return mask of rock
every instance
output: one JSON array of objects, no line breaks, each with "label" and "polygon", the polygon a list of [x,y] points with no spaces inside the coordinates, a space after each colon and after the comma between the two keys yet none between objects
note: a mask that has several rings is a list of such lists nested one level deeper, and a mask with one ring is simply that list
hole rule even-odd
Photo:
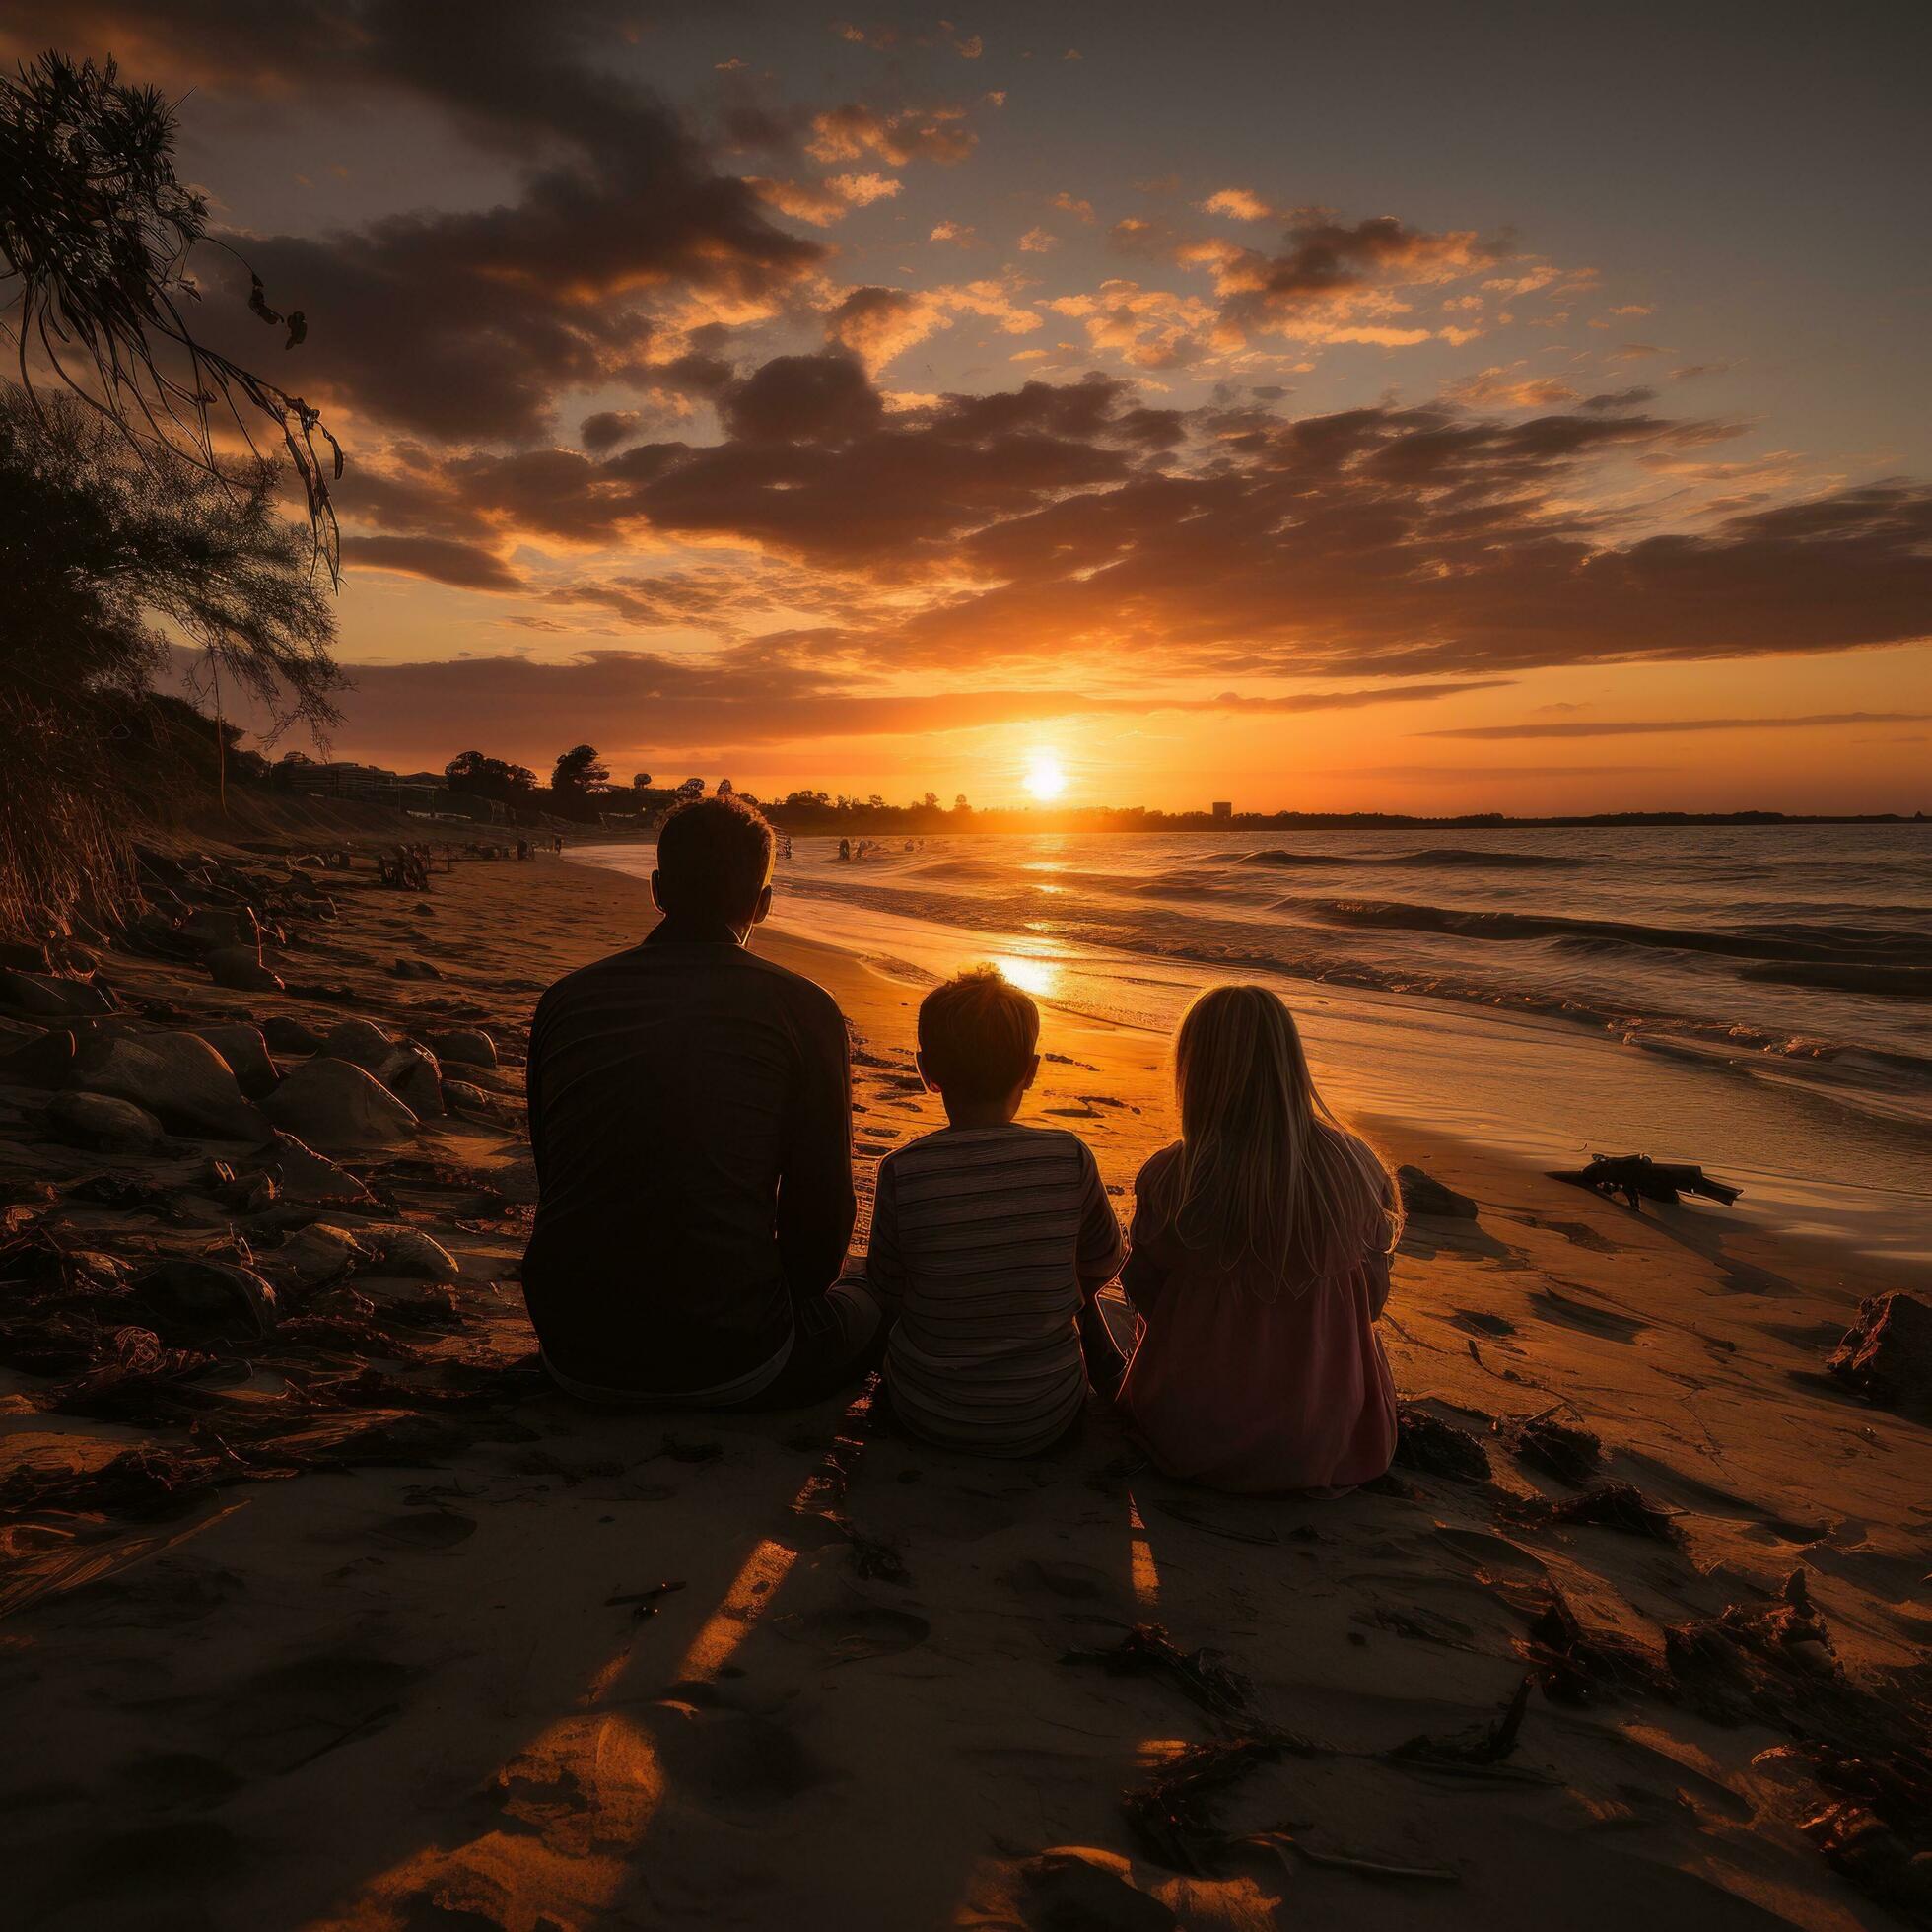
[{"label": "rock", "polygon": [[136,1278],[135,1294],[166,1341],[176,1335],[192,1337],[223,1337],[245,1341],[265,1336],[274,1328],[279,1312],[274,1287],[255,1271],[235,1265],[195,1259],[173,1259],[157,1264]]},{"label": "rock", "polygon": [[419,1119],[406,1105],[364,1069],[344,1059],[328,1057],[310,1060],[290,1072],[262,1108],[274,1125],[325,1149],[350,1151],[384,1147],[416,1131]]},{"label": "rock", "polygon": [[76,1037],[71,1031],[54,1029],[34,1036],[23,1044],[15,1046],[0,1059],[0,1085],[17,1085],[43,1088],[58,1088],[66,1085],[73,1071],[76,1050]]},{"label": "rock", "polygon": [[429,1235],[404,1223],[380,1223],[367,1225],[358,1230],[359,1238],[376,1252],[380,1273],[442,1281],[454,1280],[460,1277],[460,1268],[451,1255]]},{"label": "rock", "polygon": [[113,1095],[146,1108],[172,1131],[232,1139],[259,1139],[266,1132],[266,1121],[242,1094],[231,1068],[214,1047],[191,1032],[94,1034],[81,1044],[72,1084],[88,1092]]},{"label": "rock", "polygon": [[395,1044],[380,1026],[365,1018],[353,1017],[342,1020],[330,1030],[321,1049],[328,1057],[355,1065],[374,1075],[393,1053]]},{"label": "rock", "polygon": [[1025,1924],[1030,1932],[1178,1932],[1179,1922],[1167,1905],[1132,1885],[1130,1862],[1117,1855],[1087,1847],[1058,1847],[1023,1861],[1015,1870],[1025,1903]]},{"label": "rock", "polygon": [[201,908],[174,929],[177,937],[205,952],[244,947],[252,954],[258,954],[258,930],[253,919],[245,913],[216,908]]},{"label": "rock", "polygon": [[1912,1293],[1898,1291],[1862,1300],[1857,1323],[1850,1328],[1826,1363],[1828,1370],[1874,1403],[1919,1419],[1932,1420],[1932,1302]]},{"label": "rock", "polygon": [[390,970],[394,977],[412,980],[441,980],[443,975],[440,969],[431,962],[416,958],[396,957]]},{"label": "rock", "polygon": [[374,1261],[376,1252],[347,1229],[318,1222],[289,1233],[280,1245],[261,1259],[277,1276],[285,1274],[297,1285],[307,1289],[337,1280]]},{"label": "rock", "polygon": [[377,1071],[377,1077],[421,1117],[430,1117],[444,1113],[441,1070],[435,1056],[422,1047],[407,1042],[394,1049]]},{"label": "rock", "polygon": [[293,1135],[277,1131],[271,1139],[256,1149],[250,1159],[275,1176],[285,1201],[318,1206],[366,1206],[374,1203],[374,1196],[360,1180]]},{"label": "rock", "polygon": [[298,1018],[285,1014],[272,1014],[262,1020],[261,1030],[266,1046],[273,1052],[308,1055],[322,1051],[324,1047],[323,1037]]},{"label": "rock", "polygon": [[474,1029],[459,1029],[431,1036],[430,1043],[443,1062],[468,1067],[496,1068],[499,1064],[499,1056],[494,1040],[485,1032]]},{"label": "rock", "polygon": [[282,1075],[271,1057],[262,1031],[251,1023],[237,1023],[187,1029],[214,1047],[231,1068],[244,1096],[253,1100],[261,1099],[274,1089]]},{"label": "rock", "polygon": [[161,1122],[143,1108],[127,1100],[91,1092],[67,1091],[56,1094],[48,1108],[48,1121],[55,1134],[66,1143],[104,1152],[145,1153],[154,1151],[165,1137]]},{"label": "rock", "polygon": [[446,1078],[442,1083],[442,1094],[446,1110],[452,1112],[468,1112],[494,1118],[498,1112],[498,1103],[488,1092],[469,1082]]},{"label": "rock", "polygon": [[206,954],[203,962],[215,984],[232,990],[280,992],[284,990],[284,980],[263,964],[253,946],[220,947]]},{"label": "rock", "polygon": [[1476,1219],[1479,1213],[1479,1204],[1471,1198],[1458,1193],[1412,1164],[1399,1167],[1397,1178],[1405,1212],[1426,1216]]},{"label": "rock", "polygon": [[104,987],[70,976],[0,969],[0,1003],[46,1018],[114,1011],[114,997]]}]

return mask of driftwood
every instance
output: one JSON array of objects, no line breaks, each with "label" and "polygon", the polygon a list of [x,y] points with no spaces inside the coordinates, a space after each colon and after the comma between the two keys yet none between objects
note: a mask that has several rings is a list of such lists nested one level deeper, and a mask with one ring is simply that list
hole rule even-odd
[{"label": "driftwood", "polygon": [[1657,1162],[1645,1154],[1614,1156],[1594,1155],[1586,1168],[1578,1170],[1551,1170],[1548,1177],[1592,1190],[1610,1199],[1621,1194],[1631,1208],[1640,1212],[1640,1202],[1645,1199],[1665,1205],[1678,1205],[1683,1195],[1696,1195],[1730,1207],[1740,1196],[1743,1190],[1707,1177],[1698,1165]]}]

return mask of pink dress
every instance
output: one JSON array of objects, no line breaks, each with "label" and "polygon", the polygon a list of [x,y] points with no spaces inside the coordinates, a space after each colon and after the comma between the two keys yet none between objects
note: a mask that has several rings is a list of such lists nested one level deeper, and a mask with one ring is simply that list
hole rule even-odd
[{"label": "pink dress", "polygon": [[[1392,1376],[1373,1322],[1387,1291],[1387,1260],[1367,1253],[1358,1266],[1321,1280],[1282,1284],[1272,1300],[1235,1281],[1151,1219],[1144,1205],[1137,1210],[1132,1236],[1133,1256],[1121,1278],[1145,1326],[1117,1400],[1159,1468],[1171,1476],[1236,1494],[1346,1489],[1385,1473],[1396,1445],[1396,1404]],[[1172,1146],[1149,1159],[1137,1182],[1137,1196],[1145,1203],[1150,1178],[1179,1151]]]}]

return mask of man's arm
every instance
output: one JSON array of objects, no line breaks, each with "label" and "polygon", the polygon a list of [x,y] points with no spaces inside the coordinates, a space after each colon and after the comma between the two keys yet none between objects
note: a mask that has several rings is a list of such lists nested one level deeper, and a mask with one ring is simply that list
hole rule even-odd
[{"label": "man's arm", "polygon": [[777,1236],[787,1284],[794,1298],[821,1297],[842,1271],[856,1216],[851,1151],[852,1126],[849,1048],[843,1019],[828,999],[821,1009],[805,1014],[799,1032],[801,1059],[797,1089],[790,1110],[776,1209]]},{"label": "man's arm", "polygon": [[543,1122],[540,1081],[540,1070],[543,1058],[543,1039],[546,996],[539,1001],[532,1019],[527,1046],[526,1074],[527,1130],[539,1191],[542,1185],[544,1157],[543,1146]]},{"label": "man's arm", "polygon": [[897,1223],[896,1171],[889,1155],[878,1166],[873,1209],[864,1268],[864,1281],[889,1320],[895,1320],[904,1301],[905,1270]]}]

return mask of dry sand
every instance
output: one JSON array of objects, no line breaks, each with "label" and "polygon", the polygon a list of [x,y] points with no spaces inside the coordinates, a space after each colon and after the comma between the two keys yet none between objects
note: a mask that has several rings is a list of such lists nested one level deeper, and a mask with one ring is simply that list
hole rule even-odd
[{"label": "dry sand", "polygon": [[[1923,1711],[1930,1457],[1924,1427],[1861,1404],[1821,1373],[1823,1356],[1878,1278],[1868,1267],[1751,1234],[1714,1208],[1630,1212],[1457,1145],[1367,1122],[1384,1148],[1476,1199],[1479,1219],[1414,1219],[1397,1266],[1386,1338],[1401,1391],[1487,1451],[1489,1478],[1399,1468],[1385,1486],[1333,1502],[1223,1499],[1159,1479],[1097,1407],[1075,1448],[1026,1466],[968,1462],[868,1431],[862,1401],[774,1417],[604,1415],[537,1388],[516,1276],[531,1187],[518,1101],[494,1097],[495,1114],[434,1121],[408,1152],[492,1177],[517,1206],[470,1203],[388,1170],[399,1210],[458,1258],[457,1326],[417,1331],[389,1392],[328,1398],[345,1414],[413,1417],[441,1388],[440,1437],[362,1466],[257,1481],[273,1449],[218,1460],[298,1395],[311,1406],[359,1357],[244,1361],[169,1427],[45,1411],[48,1378],[0,1367],[1,1850],[9,1926],[161,1928],[1015,1927],[1892,1925],[1900,1921],[1835,1868],[1801,1827],[1836,1802],[1802,1752],[1807,1737],[1891,1744],[1877,1713]],[[533,997],[555,974],[635,940],[651,917],[635,880],[553,862],[462,864],[421,903],[356,872],[279,970],[339,989],[336,1000],[216,991],[193,968],[110,953],[103,973],[123,996],[180,1020],[294,1012],[321,1028],[356,1010],[396,1031],[482,1022],[499,1038],[511,1089]],[[75,1247],[189,1253],[250,1223],[207,1203],[199,1147],[149,1160],[87,1155],[41,1137],[44,1091],[0,1086],[0,1194]],[[1085,1134],[1122,1205],[1139,1160],[1173,1132],[1159,1039],[1051,1014],[1030,1112]],[[862,1190],[879,1153],[937,1123],[909,1067],[915,989],[775,932],[757,943],[828,985],[854,1024]],[[148,1511],[50,1507],[46,1484],[132,1448],[193,1446],[221,1479]],[[1605,1459],[1579,1488],[1512,1455],[1490,1422],[1543,1413],[1600,1435]],[[1664,1538],[1550,1515],[1602,1482],[1631,1483],[1669,1518]],[[183,1186],[134,1212],[43,1195],[102,1172]],[[1069,1653],[1112,1649],[1151,1622],[1195,1662],[1119,1674]],[[1665,1640],[1735,1606],[1743,1639]],[[423,1291],[373,1270],[354,1280],[380,1306]],[[1514,1745],[1482,1740],[1532,1676]],[[440,983],[393,977],[397,955],[433,962]],[[1796,1572],[1816,1613],[1778,1605]]]}]

